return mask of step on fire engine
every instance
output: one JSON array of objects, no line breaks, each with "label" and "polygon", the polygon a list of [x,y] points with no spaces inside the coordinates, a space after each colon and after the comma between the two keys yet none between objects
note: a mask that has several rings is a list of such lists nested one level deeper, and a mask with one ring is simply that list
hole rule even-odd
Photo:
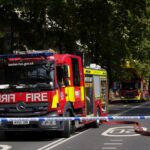
[{"label": "step on fire engine", "polygon": [[[0,55],[0,118],[8,118],[13,117],[17,118],[36,117],[70,117],[103,116],[107,115],[108,92],[107,83],[107,73],[105,69],[101,69],[99,65],[92,64],[88,67],[83,68],[81,59],[79,56],[68,54],[60,54],[52,52],[46,51],[31,51],[23,54],[14,54]],[[4,132],[6,136],[10,136],[17,131],[42,131],[55,130],[61,132],[62,137],[69,137],[76,127],[82,124],[89,124],[95,127],[99,127],[100,121],[98,120],[88,121],[90,120],[76,121],[72,120],[60,121],[48,121],[48,120],[40,122],[35,120],[34,121],[24,120],[18,120],[3,122],[0,126],[0,130]]]}]

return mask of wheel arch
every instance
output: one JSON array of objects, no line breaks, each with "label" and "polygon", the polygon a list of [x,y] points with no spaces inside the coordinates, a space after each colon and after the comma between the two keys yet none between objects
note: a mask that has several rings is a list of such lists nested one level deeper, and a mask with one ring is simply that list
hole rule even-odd
[{"label": "wheel arch", "polygon": [[64,114],[69,111],[71,116],[75,116],[74,112],[73,103],[71,102],[67,102],[65,105],[63,114]]},{"label": "wheel arch", "polygon": [[99,104],[95,106],[94,115],[96,115],[97,111],[98,108],[100,115],[102,114],[102,106]]}]

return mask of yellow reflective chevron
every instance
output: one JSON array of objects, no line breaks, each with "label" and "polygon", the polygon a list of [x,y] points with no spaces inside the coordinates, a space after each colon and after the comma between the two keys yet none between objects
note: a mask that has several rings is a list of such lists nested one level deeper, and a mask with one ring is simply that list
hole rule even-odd
[{"label": "yellow reflective chevron", "polygon": [[85,99],[84,90],[84,86],[79,87],[81,88],[81,101],[84,101]]},{"label": "yellow reflective chevron", "polygon": [[74,87],[66,87],[65,90],[66,97],[66,101],[76,102],[75,101],[75,96]]},{"label": "yellow reflective chevron", "polygon": [[57,108],[58,98],[58,90],[56,90],[56,94],[53,96],[52,103],[52,108]]},{"label": "yellow reflective chevron", "polygon": [[68,77],[70,77],[70,67],[68,65]]}]

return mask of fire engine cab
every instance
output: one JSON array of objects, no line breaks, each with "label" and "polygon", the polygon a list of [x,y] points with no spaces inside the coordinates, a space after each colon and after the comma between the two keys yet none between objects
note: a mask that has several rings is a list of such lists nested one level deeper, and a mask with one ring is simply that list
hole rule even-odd
[{"label": "fire engine cab", "polygon": [[[81,59],[79,56],[68,54],[60,54],[48,51],[44,52],[45,51],[35,52],[36,51],[22,54],[12,54],[0,55],[0,118],[7,118],[14,117],[12,118],[37,117],[71,117],[102,116],[106,116],[107,114],[108,91],[107,88],[107,72],[98,65],[92,64],[88,67],[83,68]],[[0,130],[5,132],[6,136],[9,136],[16,131],[41,131],[54,130],[61,131],[62,137],[69,137],[78,125],[83,124],[90,124],[94,127],[99,127],[100,120],[87,121],[89,120],[78,121],[78,122],[69,120],[63,121],[27,121],[19,119],[14,121],[3,122],[0,126]]]}]

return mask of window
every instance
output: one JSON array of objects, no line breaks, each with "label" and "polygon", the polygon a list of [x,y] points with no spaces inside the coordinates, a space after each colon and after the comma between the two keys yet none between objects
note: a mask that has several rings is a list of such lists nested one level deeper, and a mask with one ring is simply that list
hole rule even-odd
[{"label": "window", "polygon": [[63,72],[64,74],[64,70],[63,66],[58,66],[56,67],[57,75],[57,79],[59,87],[65,86],[64,85],[64,77]]},{"label": "window", "polygon": [[54,81],[54,68],[53,63],[46,63],[48,64],[43,64],[27,66],[21,67],[23,66],[3,66],[3,67],[0,71],[2,77],[0,81],[0,83],[7,84],[35,84],[40,82],[41,83],[49,83]]},{"label": "window", "polygon": [[78,59],[73,58],[72,61],[73,75],[73,80],[74,86],[80,86],[80,77],[79,68]]},{"label": "window", "polygon": [[98,76],[93,76],[94,80],[94,88],[95,86],[94,91],[95,97],[98,98],[100,97],[100,77]]}]

